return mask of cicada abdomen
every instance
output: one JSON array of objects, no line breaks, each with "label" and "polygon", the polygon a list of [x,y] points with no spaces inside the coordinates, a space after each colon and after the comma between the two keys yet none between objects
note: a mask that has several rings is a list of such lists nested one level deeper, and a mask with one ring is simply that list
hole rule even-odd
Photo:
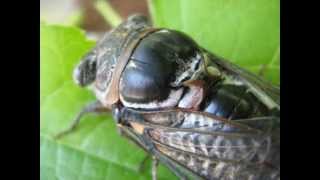
[{"label": "cicada abdomen", "polygon": [[280,96],[279,89],[269,84],[258,77],[214,55],[201,47],[193,40],[184,33],[168,29],[155,29],[150,26],[145,17],[139,16],[132,16],[105,36],[89,54],[82,61],[75,71],[75,81],[82,86],[90,85],[97,96],[99,106],[90,106],[85,112],[111,108],[115,119],[121,132],[165,165],[181,178],[226,179],[278,179],[280,175]]}]

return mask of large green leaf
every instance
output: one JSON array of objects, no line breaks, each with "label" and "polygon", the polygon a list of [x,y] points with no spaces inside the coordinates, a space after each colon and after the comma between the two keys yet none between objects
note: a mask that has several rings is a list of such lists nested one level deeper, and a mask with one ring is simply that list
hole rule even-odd
[{"label": "large green leaf", "polygon": [[279,75],[280,55],[280,40],[279,36],[280,28],[279,8],[280,4],[279,0],[187,0],[150,0],[150,11],[154,22],[157,26],[170,28],[182,31],[190,35],[202,46],[217,54],[250,70],[256,73],[262,68],[263,76],[276,84],[280,83]]},{"label": "large green leaf", "polygon": [[[87,90],[77,87],[72,81],[72,72],[75,65],[79,60],[95,43],[86,39],[83,32],[73,27],[67,27],[47,25],[42,24],[40,27],[40,51],[41,61],[40,110],[41,114],[40,131],[41,149],[40,174],[42,180],[61,179],[69,180],[80,179],[90,180],[115,179],[151,179],[150,166],[150,162],[148,162],[147,167],[142,173],[137,170],[145,155],[143,151],[132,144],[118,134],[114,123],[110,115],[99,116],[89,115],[84,118],[76,132],[69,135],[58,141],[53,139],[53,135],[67,127],[71,121],[84,105],[96,98]],[[161,165],[159,175],[160,179],[175,178],[166,168]]]}]

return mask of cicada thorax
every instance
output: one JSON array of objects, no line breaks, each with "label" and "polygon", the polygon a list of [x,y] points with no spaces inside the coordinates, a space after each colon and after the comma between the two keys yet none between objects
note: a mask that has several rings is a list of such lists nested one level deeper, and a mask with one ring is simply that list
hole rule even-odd
[{"label": "cicada thorax", "polygon": [[185,90],[181,82],[191,78],[194,73],[198,70],[201,63],[200,51],[196,43],[184,34],[173,30],[159,30],[142,39],[133,52],[128,63],[121,76],[120,83],[120,98],[124,106],[136,108],[153,109],[173,107],[177,105]]}]

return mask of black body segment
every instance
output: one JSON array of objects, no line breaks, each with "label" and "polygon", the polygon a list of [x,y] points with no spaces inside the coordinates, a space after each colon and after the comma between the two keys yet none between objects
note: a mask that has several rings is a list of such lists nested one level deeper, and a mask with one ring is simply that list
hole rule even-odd
[{"label": "black body segment", "polygon": [[168,98],[168,96],[172,87],[169,83],[176,81],[176,77],[184,71],[186,70],[185,64],[191,63],[193,57],[196,56],[196,52],[199,51],[197,45],[194,41],[184,34],[173,30],[160,30],[145,37],[139,44],[134,51],[129,62],[122,75],[122,79],[120,82],[120,93],[125,101],[136,103],[145,103],[153,101],[162,101]]},{"label": "black body segment", "polygon": [[246,117],[250,108],[250,104],[245,101],[242,96],[245,92],[246,88],[242,86],[228,85],[217,85],[210,89],[211,91],[204,101],[204,106],[203,104],[204,111],[218,116],[224,117],[228,119],[233,117],[234,116],[238,116],[239,118]]},{"label": "black body segment", "polygon": [[209,89],[209,93],[204,100],[202,106],[202,110],[211,114],[228,119],[235,120],[245,118],[261,116],[269,114],[268,110],[263,103],[262,103],[249,91],[247,87],[243,85],[239,85],[221,84],[219,83]]},{"label": "black body segment", "polygon": [[[167,98],[170,91],[170,87],[166,84],[168,84],[167,78],[171,76],[165,74],[170,71],[170,68],[166,70],[160,66],[155,66],[151,63],[146,63],[136,60],[130,60],[123,74],[122,79],[120,83],[120,89],[122,97],[127,101],[132,102],[140,103],[144,103],[149,102],[156,99],[159,100],[163,100]],[[153,72],[158,72],[155,76]],[[170,64],[168,67],[171,67]]]}]

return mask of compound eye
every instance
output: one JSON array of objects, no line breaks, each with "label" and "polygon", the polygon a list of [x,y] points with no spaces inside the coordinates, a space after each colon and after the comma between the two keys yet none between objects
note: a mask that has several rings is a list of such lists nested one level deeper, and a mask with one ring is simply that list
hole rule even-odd
[{"label": "compound eye", "polygon": [[74,70],[73,74],[73,78],[76,84],[77,84],[82,87],[86,86],[90,84],[95,80],[96,74],[96,54],[93,52],[91,52],[84,56],[84,57]]}]

